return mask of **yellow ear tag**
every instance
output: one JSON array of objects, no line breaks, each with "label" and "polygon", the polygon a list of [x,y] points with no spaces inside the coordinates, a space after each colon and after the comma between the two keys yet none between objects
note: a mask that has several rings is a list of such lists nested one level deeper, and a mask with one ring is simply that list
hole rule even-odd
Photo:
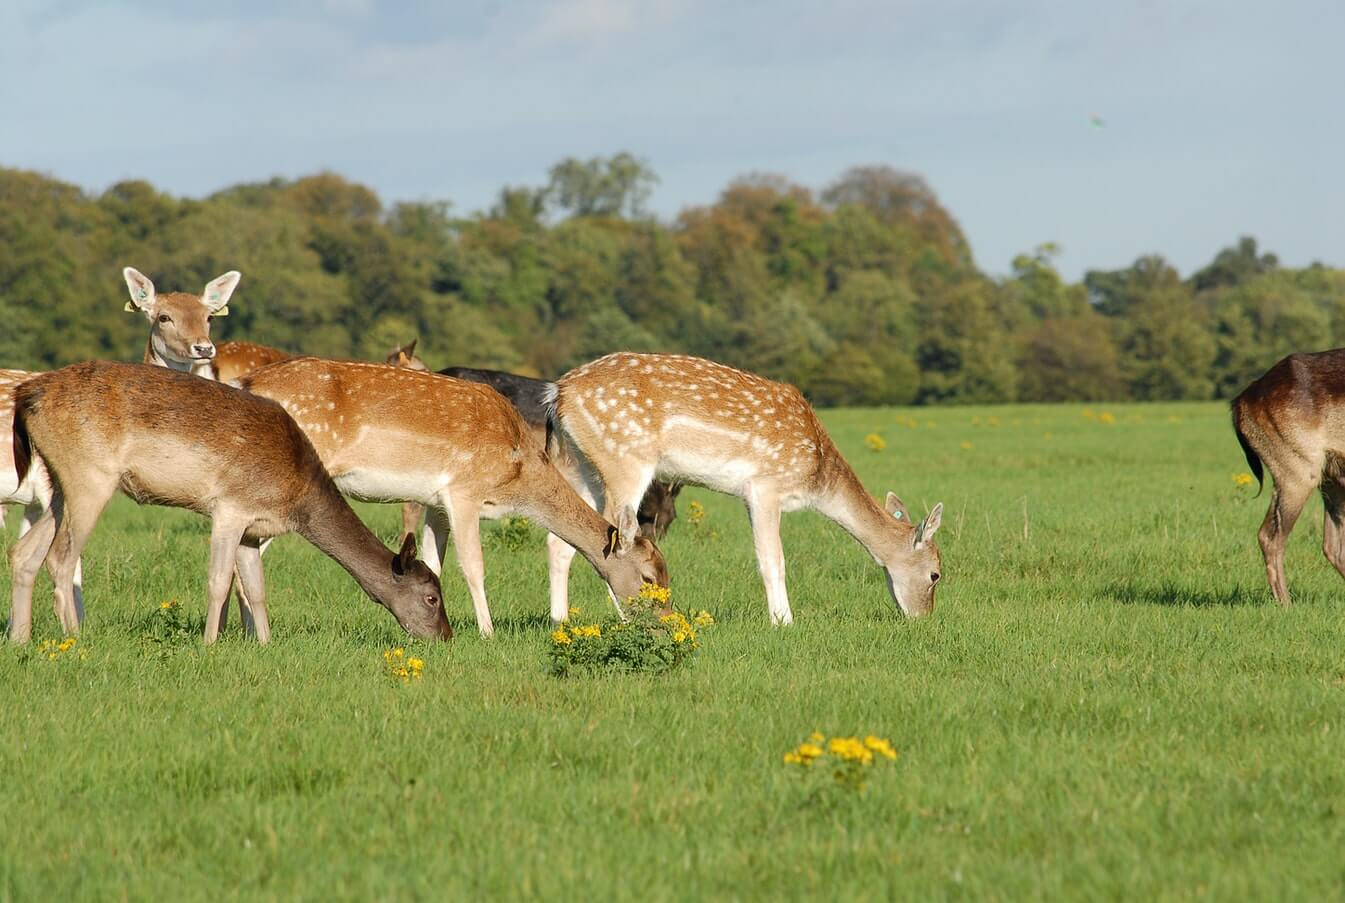
[{"label": "yellow ear tag", "polygon": [[124,310],[128,312],[137,312],[138,308],[134,304],[133,302],[127,301],[124,306]]},{"label": "yellow ear tag", "polygon": [[620,539],[618,530],[614,527],[609,526],[608,543],[608,555],[615,553],[618,548]]},{"label": "yellow ear tag", "polygon": [[216,317],[227,316],[229,312],[227,304],[218,310],[213,312],[211,315]]}]

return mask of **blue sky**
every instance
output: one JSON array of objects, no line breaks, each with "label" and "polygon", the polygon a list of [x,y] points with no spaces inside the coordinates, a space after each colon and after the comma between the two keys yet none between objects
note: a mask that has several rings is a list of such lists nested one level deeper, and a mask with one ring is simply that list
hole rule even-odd
[{"label": "blue sky", "polygon": [[1065,275],[1126,266],[1142,253],[1161,252],[1187,275],[1244,233],[1291,265],[1345,261],[1345,4],[1184,0],[1137,2],[945,0],[941,2],[710,2],[706,0],[541,0],[503,4],[328,0],[308,3],[177,0],[113,3],[7,0],[0,14],[0,164],[35,169],[98,191],[123,178],[143,178],[172,193],[200,196],[234,183],[332,170],[373,187],[385,199],[447,199],[459,213],[487,207],[505,184],[540,185],[556,160],[629,150],[646,159],[662,179],[650,204],[661,217],[714,199],[733,177],[751,172],[776,172],[818,190],[852,164],[882,163],[923,174],[963,226],[981,268],[1003,274],[1013,255],[1048,240],[1060,243]]}]

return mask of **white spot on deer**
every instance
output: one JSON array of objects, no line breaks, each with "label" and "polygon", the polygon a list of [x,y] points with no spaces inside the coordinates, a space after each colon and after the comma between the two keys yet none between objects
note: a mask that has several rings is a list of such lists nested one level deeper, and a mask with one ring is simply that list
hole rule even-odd
[{"label": "white spot on deer", "polygon": [[609,437],[605,437],[603,440],[604,449],[610,452],[614,451],[616,447],[615,441]]},{"label": "white spot on deer", "polygon": [[327,410],[334,410],[335,408],[335,403],[333,402],[328,402],[326,406]]}]

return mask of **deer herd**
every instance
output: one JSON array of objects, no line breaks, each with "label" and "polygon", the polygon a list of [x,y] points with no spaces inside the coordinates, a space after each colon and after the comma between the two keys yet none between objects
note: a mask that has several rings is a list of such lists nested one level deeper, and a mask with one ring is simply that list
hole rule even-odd
[{"label": "deer herd", "polygon": [[[54,584],[53,605],[63,631],[75,634],[85,617],[80,556],[108,500],[119,491],[142,503],[186,508],[211,518],[205,642],[214,642],[226,620],[231,585],[236,588],[243,627],[263,643],[271,637],[261,556],[272,536],[296,531],[338,562],[410,635],[429,638],[452,637],[438,576],[450,536],[483,637],[493,633],[478,522],[516,512],[548,530],[551,616],[558,623],[568,618],[568,568],[577,552],[599,573],[615,603],[638,594],[643,584],[669,585],[668,570],[656,542],[676,515],[674,499],[685,482],[740,496],[747,505],[772,622],[791,623],[779,533],[780,512],[813,506],[848,530],[882,565],[899,609],[911,617],[930,611],[941,566],[933,536],[940,526],[941,504],[917,525],[894,494],[882,508],[867,494],[798,390],[712,362],[680,355],[614,354],[582,366],[553,383],[498,371],[458,368],[432,373],[407,345],[380,363],[328,360],[242,342],[213,343],[211,321],[225,315],[241,276],[233,270],[209,282],[201,294],[158,292],[150,278],[127,266],[128,311],[144,313],[150,328],[142,364],[83,362],[42,374],[0,369],[0,463],[0,503],[24,506],[18,537],[9,550],[11,580],[10,641],[23,643],[31,637],[33,589],[44,563]],[[357,517],[345,498],[402,503],[405,533],[398,552],[390,551]],[[424,562],[416,559],[415,525],[424,509]]]},{"label": "deer herd", "polygon": [[[213,343],[211,321],[225,315],[241,276],[233,270],[209,282],[201,293],[159,293],[149,278],[127,266],[128,311],[144,313],[150,327],[142,364],[86,362],[43,373],[0,369],[0,451],[0,503],[24,506],[19,535],[9,550],[11,580],[10,641],[24,643],[31,637],[33,589],[44,563],[52,579],[54,611],[64,632],[77,633],[85,615],[80,556],[107,502],[118,490],[137,501],[195,510],[211,519],[205,642],[214,642],[226,620],[231,585],[235,586],[243,628],[264,643],[270,634],[261,556],[272,536],[296,531],[337,562],[414,637],[452,637],[438,577],[450,537],[483,637],[493,633],[478,522],[516,512],[547,529],[552,621],[568,618],[568,569],[577,552],[599,573],[615,602],[637,595],[643,584],[669,585],[668,570],[657,544],[675,516],[675,494],[687,483],[739,497],[746,505],[772,624],[792,624],[779,528],[782,513],[809,507],[838,523],[874,557],[899,610],[911,618],[931,612],[942,569],[934,537],[942,522],[942,503],[917,523],[893,492],[880,504],[867,492],[797,388],[704,359],[677,354],[613,353],[578,367],[552,382],[497,371],[455,367],[430,373],[410,343],[378,363],[321,359],[243,342]],[[1272,593],[1283,604],[1289,599],[1283,568],[1284,543],[1308,496],[1319,487],[1327,501],[1325,553],[1345,576],[1345,453],[1333,439],[1345,432],[1345,354],[1344,350],[1284,359],[1233,401],[1234,429],[1256,477],[1268,466],[1276,487],[1260,536]],[[403,504],[404,537],[394,553],[357,516],[344,497]],[[417,559],[416,525],[424,511],[423,562]]]}]

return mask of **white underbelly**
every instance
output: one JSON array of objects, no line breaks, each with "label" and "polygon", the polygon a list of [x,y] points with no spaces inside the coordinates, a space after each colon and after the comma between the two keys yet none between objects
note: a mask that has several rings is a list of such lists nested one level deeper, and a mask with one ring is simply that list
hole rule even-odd
[{"label": "white underbelly", "polygon": [[0,504],[18,504],[27,506],[45,498],[45,493],[38,490],[49,485],[45,468],[39,459],[34,462],[27,479],[20,481],[12,466],[0,473]]},{"label": "white underbelly", "polygon": [[400,472],[380,470],[371,468],[357,468],[335,478],[336,486],[345,494],[364,501],[379,502],[399,502],[410,501],[433,505],[450,480],[444,475],[419,472]]},{"label": "white underbelly", "polygon": [[684,447],[676,450],[666,450],[660,457],[656,472],[658,478],[681,480],[699,485],[717,491],[740,496],[745,495],[750,481],[759,475],[760,469],[757,463],[746,459],[706,454],[693,447]]}]

